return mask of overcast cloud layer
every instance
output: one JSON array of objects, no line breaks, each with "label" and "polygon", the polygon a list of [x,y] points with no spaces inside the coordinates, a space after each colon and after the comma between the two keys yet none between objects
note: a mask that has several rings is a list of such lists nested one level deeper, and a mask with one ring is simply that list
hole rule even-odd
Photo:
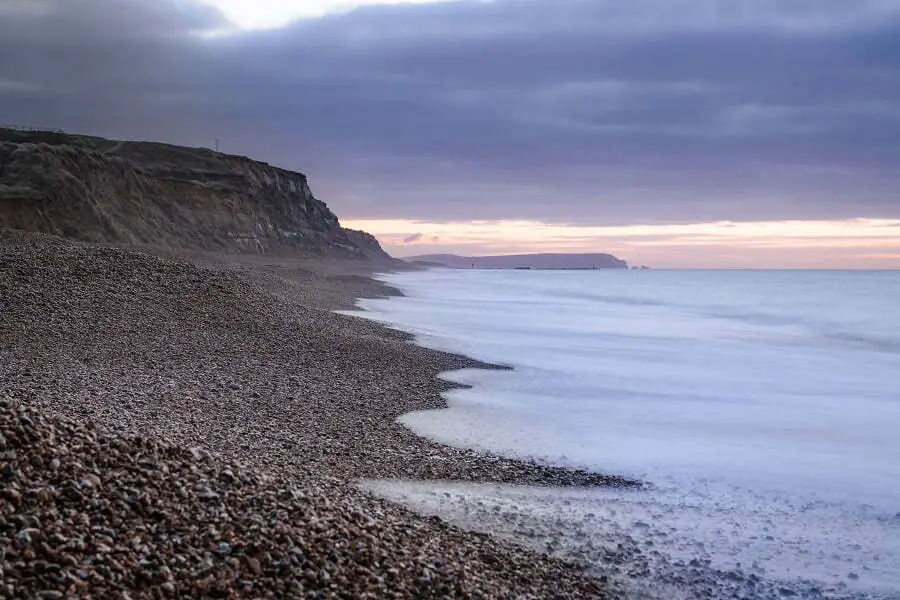
[{"label": "overcast cloud layer", "polygon": [[187,0],[0,0],[0,122],[43,125],[122,138],[153,139],[204,146],[219,136],[226,151],[245,154],[308,173],[317,193],[346,218],[522,219],[589,224],[657,223],[720,220],[821,219],[900,216],[900,0],[504,0],[365,7],[348,14],[302,21],[283,29],[222,35],[229,23],[216,9]]}]

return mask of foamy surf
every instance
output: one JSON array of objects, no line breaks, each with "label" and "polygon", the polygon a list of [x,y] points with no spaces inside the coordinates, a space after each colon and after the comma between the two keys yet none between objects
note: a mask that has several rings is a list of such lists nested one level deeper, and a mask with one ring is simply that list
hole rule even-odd
[{"label": "foamy surf", "polygon": [[[423,515],[437,515],[463,528],[489,533],[508,541],[584,565],[588,572],[607,581],[613,591],[628,599],[731,598],[770,600],[789,598],[827,598],[837,600],[896,600],[896,573],[883,557],[863,551],[867,535],[890,536],[875,519],[847,520],[838,507],[820,507],[811,513],[790,505],[757,507],[743,499],[734,503],[721,496],[685,495],[673,490],[637,491],[539,488],[448,482],[364,481],[361,488],[391,501],[400,503]],[[821,517],[837,517],[831,525],[823,526]],[[739,545],[722,542],[730,537],[745,540]],[[884,586],[871,586],[872,576],[878,576]]]},{"label": "foamy surf", "polygon": [[[385,280],[403,289],[405,298],[361,301],[367,316],[416,334],[418,343],[516,367],[514,371],[460,371],[444,377],[474,387],[449,392],[450,409],[404,415],[400,421],[419,433],[445,443],[640,478],[653,485],[651,491],[538,491],[474,486],[448,492],[459,501],[434,503],[433,484],[403,484],[404,501],[474,527],[481,521],[516,540],[521,524],[506,532],[503,524],[524,522],[557,551],[628,582],[630,593],[673,597],[672,585],[687,594],[757,598],[799,596],[896,598],[900,589],[900,440],[900,401],[893,382],[900,369],[900,316],[892,305],[900,290],[900,275],[892,273],[785,272],[488,272],[434,271],[388,275]],[[508,516],[485,521],[477,503],[493,503],[489,512]],[[381,485],[379,493],[397,499],[397,492]],[[610,564],[614,555],[631,564]],[[635,549],[622,554],[620,542]]]}]

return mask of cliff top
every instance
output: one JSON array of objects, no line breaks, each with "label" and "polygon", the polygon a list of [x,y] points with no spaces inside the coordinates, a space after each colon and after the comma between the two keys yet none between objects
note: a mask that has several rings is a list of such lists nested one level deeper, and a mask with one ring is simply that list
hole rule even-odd
[{"label": "cliff top", "polygon": [[19,144],[46,144],[52,146],[69,146],[135,161],[147,166],[154,165],[161,167],[215,171],[220,170],[227,170],[227,161],[240,160],[256,163],[286,173],[291,173],[305,179],[306,175],[302,173],[297,173],[240,155],[235,155],[218,152],[209,148],[180,146],[163,142],[132,140],[117,140],[83,134],[67,133],[59,130],[41,129],[16,129],[0,126],[0,142],[9,142]]}]

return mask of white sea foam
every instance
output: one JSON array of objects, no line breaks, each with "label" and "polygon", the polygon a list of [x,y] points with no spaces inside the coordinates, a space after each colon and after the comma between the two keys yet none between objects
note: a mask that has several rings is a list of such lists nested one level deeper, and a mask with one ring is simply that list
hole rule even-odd
[{"label": "white sea foam", "polygon": [[[813,580],[824,589],[900,597],[900,310],[900,273],[881,272],[433,271],[384,276],[406,294],[400,298],[360,301],[366,316],[414,333],[421,344],[515,367],[513,371],[468,370],[445,374],[448,379],[473,387],[448,392],[449,409],[408,414],[400,420],[417,432],[446,443],[641,478],[655,486],[650,492],[581,491],[566,506],[582,506],[581,514],[608,511],[573,538],[607,545],[609,531],[626,532],[666,564],[701,560],[712,569],[751,568],[770,580]],[[514,492],[517,510],[546,505],[546,498],[528,502],[523,492],[489,488],[496,503]],[[420,484],[406,484],[404,494],[423,492]],[[485,489],[470,488],[468,494],[485,497]],[[581,552],[590,560],[602,562],[602,555]]]}]

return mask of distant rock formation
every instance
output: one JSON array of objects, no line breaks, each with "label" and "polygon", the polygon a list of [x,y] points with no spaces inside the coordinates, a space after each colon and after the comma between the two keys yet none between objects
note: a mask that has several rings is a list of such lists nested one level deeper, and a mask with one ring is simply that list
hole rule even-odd
[{"label": "distant rock formation", "polygon": [[141,244],[233,253],[286,254],[379,260],[390,259],[371,234],[342,228],[336,216],[310,192],[306,176],[243,157],[221,154],[205,148],[188,148],[149,142],[124,142],[52,132],[24,132],[0,128],[0,227],[53,234],[93,242]]},{"label": "distant rock formation", "polygon": [[609,254],[557,254],[536,254],[466,257],[450,254],[436,254],[411,257],[403,259],[414,264],[441,265],[452,268],[511,269],[629,269],[627,262]]}]

